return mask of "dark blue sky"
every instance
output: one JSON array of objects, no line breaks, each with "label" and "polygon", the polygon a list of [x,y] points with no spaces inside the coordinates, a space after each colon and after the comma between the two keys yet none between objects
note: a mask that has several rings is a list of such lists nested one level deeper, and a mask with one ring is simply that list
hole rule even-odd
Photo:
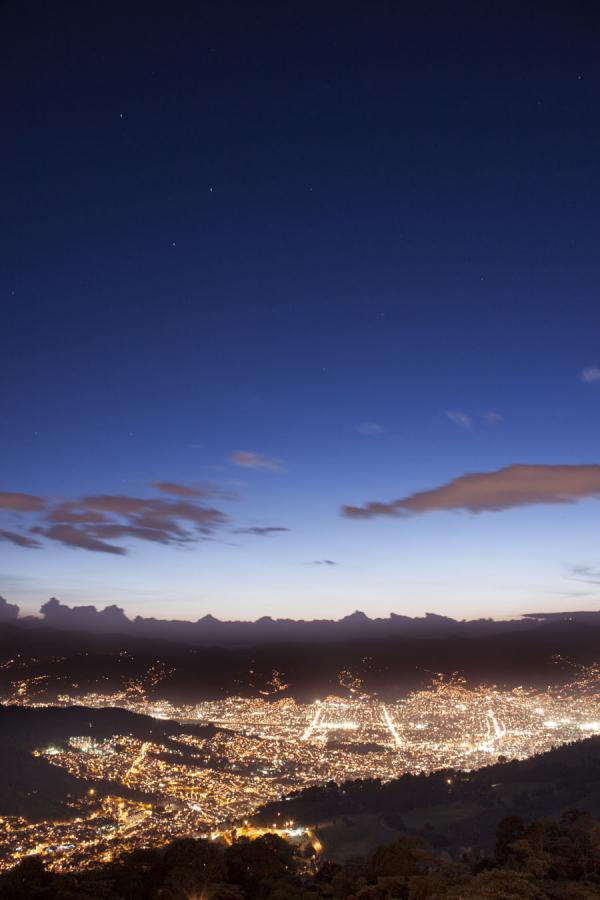
[{"label": "dark blue sky", "polygon": [[[600,15],[588,4],[418,4],[374,3],[137,3],[4,4],[0,13],[3,243],[0,271],[2,369],[1,550],[2,593],[31,609],[53,592],[68,602],[118,602],[134,613],[335,616],[352,610],[506,615],[529,609],[599,606],[594,586],[572,581],[582,567],[592,581],[598,563],[596,477],[583,491],[549,486],[549,493],[476,516],[437,507],[409,518],[340,516],[341,506],[392,501],[438,487],[469,472],[492,472],[515,463],[547,467],[598,462],[600,382],[598,275],[600,120]],[[167,505],[183,495],[151,487],[162,481],[203,488],[207,496],[185,494],[199,510],[219,510],[212,519]],[[146,500],[146,511],[117,504],[116,496]],[[474,509],[460,498],[451,509]]]}]

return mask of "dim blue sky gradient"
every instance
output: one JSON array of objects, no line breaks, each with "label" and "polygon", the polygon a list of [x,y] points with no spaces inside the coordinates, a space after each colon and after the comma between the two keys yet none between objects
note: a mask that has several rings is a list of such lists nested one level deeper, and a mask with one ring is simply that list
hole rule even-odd
[{"label": "dim blue sky gradient", "polygon": [[[440,613],[461,617],[600,607],[599,486],[591,479],[580,492],[473,513],[468,504],[393,515],[343,515],[343,508],[390,502],[442,486],[468,473],[495,472],[509,466],[592,466],[600,462],[600,304],[599,300],[600,16],[587,4],[398,4],[374,3],[35,4],[5,3],[0,14],[3,113],[1,399],[0,492],[40,497],[39,508],[24,510],[10,497],[0,515],[0,593],[31,611],[52,594],[70,603],[120,604],[130,615],[337,618],[359,607],[370,615]],[[83,499],[107,496],[155,501],[147,513]],[[181,506],[219,511],[206,527]],[[152,486],[173,482],[177,493]]]}]

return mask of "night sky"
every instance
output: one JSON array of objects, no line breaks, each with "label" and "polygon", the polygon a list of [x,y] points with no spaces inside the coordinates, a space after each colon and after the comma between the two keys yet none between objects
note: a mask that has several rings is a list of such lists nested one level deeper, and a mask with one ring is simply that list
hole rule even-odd
[{"label": "night sky", "polygon": [[120,604],[130,615],[337,618],[359,608],[371,615],[441,613],[460,617],[599,607],[600,379],[599,298],[600,16],[590,3],[451,4],[363,3],[4,3],[0,12],[2,151],[0,554],[0,593],[30,612],[53,594],[66,603]]}]

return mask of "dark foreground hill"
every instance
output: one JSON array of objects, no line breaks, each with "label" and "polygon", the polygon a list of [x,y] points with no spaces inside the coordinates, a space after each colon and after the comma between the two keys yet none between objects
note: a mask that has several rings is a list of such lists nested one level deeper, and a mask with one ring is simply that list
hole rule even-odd
[{"label": "dark foreground hill", "polygon": [[600,897],[600,822],[585,813],[570,811],[558,821],[526,821],[510,815],[499,823],[493,850],[487,858],[474,862],[466,858],[456,861],[434,851],[422,838],[404,836],[344,865],[295,854],[291,845],[271,833],[250,841],[245,837],[227,846],[204,840],[183,839],[156,850],[142,850],[92,870],[58,875],[46,871],[40,857],[28,857],[0,879],[0,900],[160,900],[316,900],[320,898],[345,898],[349,900],[539,900],[593,900]]},{"label": "dark foreground hill", "polygon": [[386,830],[423,838],[438,849],[450,852],[456,859],[464,852],[479,855],[490,851],[499,822],[508,815],[535,818],[558,817],[575,807],[600,818],[600,737],[592,737],[522,761],[508,761],[470,772],[443,770],[427,775],[406,775],[386,783],[373,779],[309,788],[282,802],[269,804],[255,817],[258,822],[268,823],[289,818],[317,829],[331,856],[342,860],[357,852],[364,852],[383,840]]}]

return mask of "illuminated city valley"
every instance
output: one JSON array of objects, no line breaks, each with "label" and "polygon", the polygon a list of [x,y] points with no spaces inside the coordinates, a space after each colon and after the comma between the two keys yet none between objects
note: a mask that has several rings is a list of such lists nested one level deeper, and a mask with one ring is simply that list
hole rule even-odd
[{"label": "illuminated city valley", "polygon": [[[405,774],[450,769],[468,772],[504,759],[524,759],[565,743],[600,734],[600,666],[577,668],[569,684],[540,690],[470,687],[459,677],[435,676],[428,687],[390,701],[368,694],[350,672],[339,673],[343,696],[327,696],[305,704],[283,695],[288,687],[276,671],[272,681],[278,687],[271,699],[234,697],[178,706],[145,693],[141,686],[113,694],[59,695],[56,705],[66,712],[74,706],[87,708],[89,717],[106,708],[153,717],[145,734],[116,733],[100,738],[81,730],[53,743],[40,742],[32,752],[33,757],[85,783],[85,794],[68,802],[68,814],[35,822],[15,815],[1,818],[2,867],[9,868],[26,855],[43,854],[47,867],[60,871],[113,859],[122,852],[144,846],[157,846],[183,834],[229,841],[234,833],[256,834],[267,826],[246,821],[263,805],[311,786],[358,779],[390,780]],[[281,817],[269,827],[293,841],[310,843],[318,855],[319,839],[309,830]],[[12,694],[3,698],[4,709],[45,709],[49,706],[30,695],[17,679]]]},{"label": "illuminated city valley", "polygon": [[600,900],[600,252],[600,2],[258,2],[14,2],[0,3],[3,104],[0,428],[0,900]]}]

